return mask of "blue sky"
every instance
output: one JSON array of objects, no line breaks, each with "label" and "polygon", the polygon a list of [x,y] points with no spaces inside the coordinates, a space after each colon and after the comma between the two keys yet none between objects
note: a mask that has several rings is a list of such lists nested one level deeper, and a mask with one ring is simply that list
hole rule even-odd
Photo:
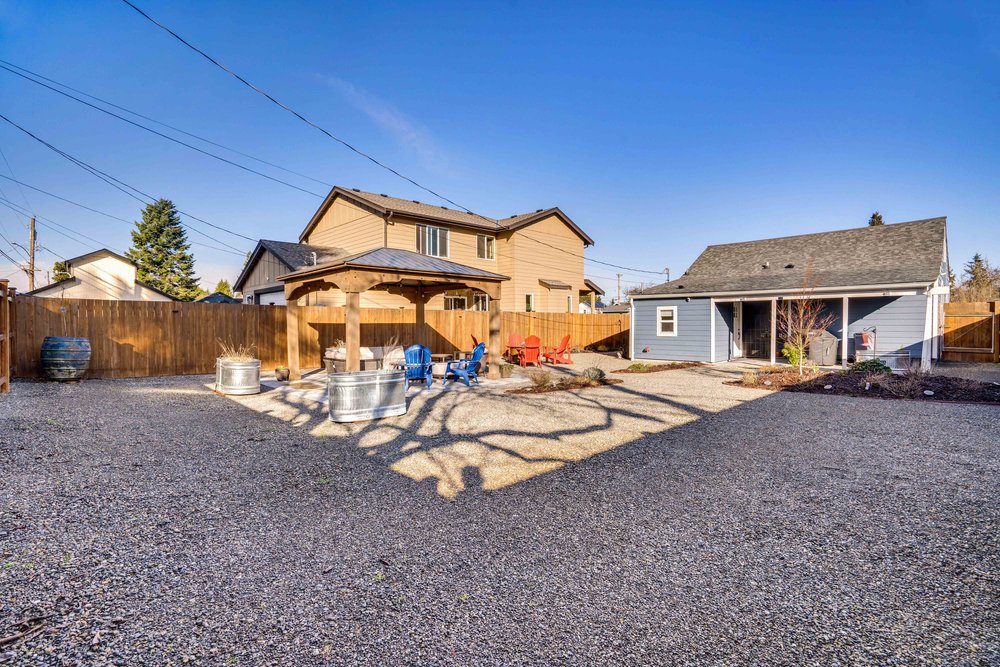
[{"label": "blue sky", "polygon": [[[749,3],[708,5],[479,3],[198,2],[136,1],[139,6],[311,119],[468,208],[496,218],[557,204],[598,241],[587,256],[641,270],[682,272],[707,244],[859,226],[878,208],[888,223],[947,214],[953,267],[978,251],[1000,264],[1000,6],[995,3]],[[250,92],[117,1],[35,2],[0,0],[0,58],[161,120],[329,183],[433,202],[431,196],[368,163]],[[182,210],[256,238],[295,239],[320,199],[259,178],[172,144],[0,71],[0,112],[65,151],[142,190],[173,199]],[[1,122],[0,145],[17,179],[130,220],[139,217],[139,204]],[[129,245],[128,226],[54,200],[0,179],[4,197],[121,251]],[[242,257],[195,245],[198,271],[207,287],[238,272]],[[40,228],[41,265],[89,249],[46,228]],[[0,206],[0,234],[25,243],[24,219]],[[613,295],[616,269],[591,262],[587,272]],[[272,174],[320,194],[325,186],[264,167]],[[194,224],[243,251],[251,242]],[[623,286],[663,278],[626,270]],[[22,285],[25,277],[0,257],[0,271]]]}]

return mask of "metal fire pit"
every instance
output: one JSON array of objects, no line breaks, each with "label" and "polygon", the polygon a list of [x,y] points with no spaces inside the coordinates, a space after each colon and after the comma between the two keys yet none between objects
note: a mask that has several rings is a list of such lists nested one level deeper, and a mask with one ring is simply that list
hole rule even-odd
[{"label": "metal fire pit", "polygon": [[403,415],[407,410],[405,395],[405,372],[400,370],[378,370],[347,373],[330,373],[328,379],[329,419],[335,422],[351,422]]},{"label": "metal fire pit", "polygon": [[227,395],[248,395],[260,393],[260,360],[246,361],[233,361],[217,358],[217,371],[216,392]]}]

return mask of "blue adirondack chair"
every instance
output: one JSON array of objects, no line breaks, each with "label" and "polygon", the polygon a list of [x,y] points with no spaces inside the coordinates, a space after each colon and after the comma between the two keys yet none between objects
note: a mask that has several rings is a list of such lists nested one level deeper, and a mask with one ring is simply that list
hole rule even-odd
[{"label": "blue adirondack chair", "polygon": [[446,382],[449,376],[454,376],[455,379],[462,379],[468,387],[470,384],[470,379],[474,380],[478,385],[478,378],[477,374],[482,360],[486,352],[486,347],[485,343],[479,343],[475,348],[470,358],[466,360],[452,361],[448,362],[447,364],[443,382]]},{"label": "blue adirondack chair", "polygon": [[407,348],[404,352],[405,363],[399,366],[405,370],[405,388],[408,389],[410,382],[414,380],[420,380],[424,381],[426,387],[430,387],[433,382],[431,359],[431,352],[427,347],[417,344]]}]

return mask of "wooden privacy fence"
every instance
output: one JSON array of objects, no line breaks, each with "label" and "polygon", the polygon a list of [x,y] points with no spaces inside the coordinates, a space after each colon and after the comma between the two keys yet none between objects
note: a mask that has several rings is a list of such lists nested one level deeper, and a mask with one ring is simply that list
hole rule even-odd
[{"label": "wooden privacy fence", "polygon": [[[41,298],[16,296],[18,316],[14,367],[19,377],[40,377],[40,347],[45,336],[78,336],[90,338],[92,353],[89,377],[112,378],[213,373],[220,340],[254,346],[265,370],[287,363],[286,328],[287,309],[283,306],[263,306],[170,302],[139,302]],[[472,348],[472,336],[484,342],[488,335],[488,313],[475,311],[426,311],[424,331],[417,331],[415,309],[363,309],[361,313],[361,340],[363,346],[422,343],[436,352],[449,353]],[[544,345],[556,345],[567,332],[574,347],[624,348],[628,341],[629,315],[596,315],[565,313],[503,313],[501,327],[502,343],[512,333],[540,336]],[[323,350],[345,337],[345,310],[337,307],[299,306],[299,355],[302,369],[321,367]]]},{"label": "wooden privacy fence", "polygon": [[14,306],[15,290],[9,287],[7,280],[0,280],[0,393],[8,393],[10,389],[10,381],[12,377],[12,371],[13,343],[15,323],[15,310]]},{"label": "wooden privacy fence", "polygon": [[992,302],[952,302],[944,305],[943,348],[943,359],[947,361],[990,362],[1000,362],[1000,301]]}]

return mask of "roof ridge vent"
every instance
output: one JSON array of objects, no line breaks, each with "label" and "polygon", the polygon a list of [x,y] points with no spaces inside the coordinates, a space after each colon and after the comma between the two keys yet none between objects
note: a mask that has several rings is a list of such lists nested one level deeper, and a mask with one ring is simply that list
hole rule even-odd
[{"label": "roof ridge vent", "polygon": [[350,188],[355,192],[361,192],[360,189],[356,188]]},{"label": "roof ridge vent", "polygon": [[414,203],[420,204],[421,202],[417,200],[410,200]]},{"label": "roof ridge vent", "polygon": [[792,263],[790,263],[784,266],[785,269],[790,269],[794,268],[794,264]]},{"label": "roof ridge vent", "polygon": [[388,199],[388,195],[383,193],[379,193],[381,194],[378,196],[387,197]]},{"label": "roof ridge vent", "polygon": [[539,208],[541,209],[536,209],[535,213],[540,212],[541,212],[545,209]]}]

